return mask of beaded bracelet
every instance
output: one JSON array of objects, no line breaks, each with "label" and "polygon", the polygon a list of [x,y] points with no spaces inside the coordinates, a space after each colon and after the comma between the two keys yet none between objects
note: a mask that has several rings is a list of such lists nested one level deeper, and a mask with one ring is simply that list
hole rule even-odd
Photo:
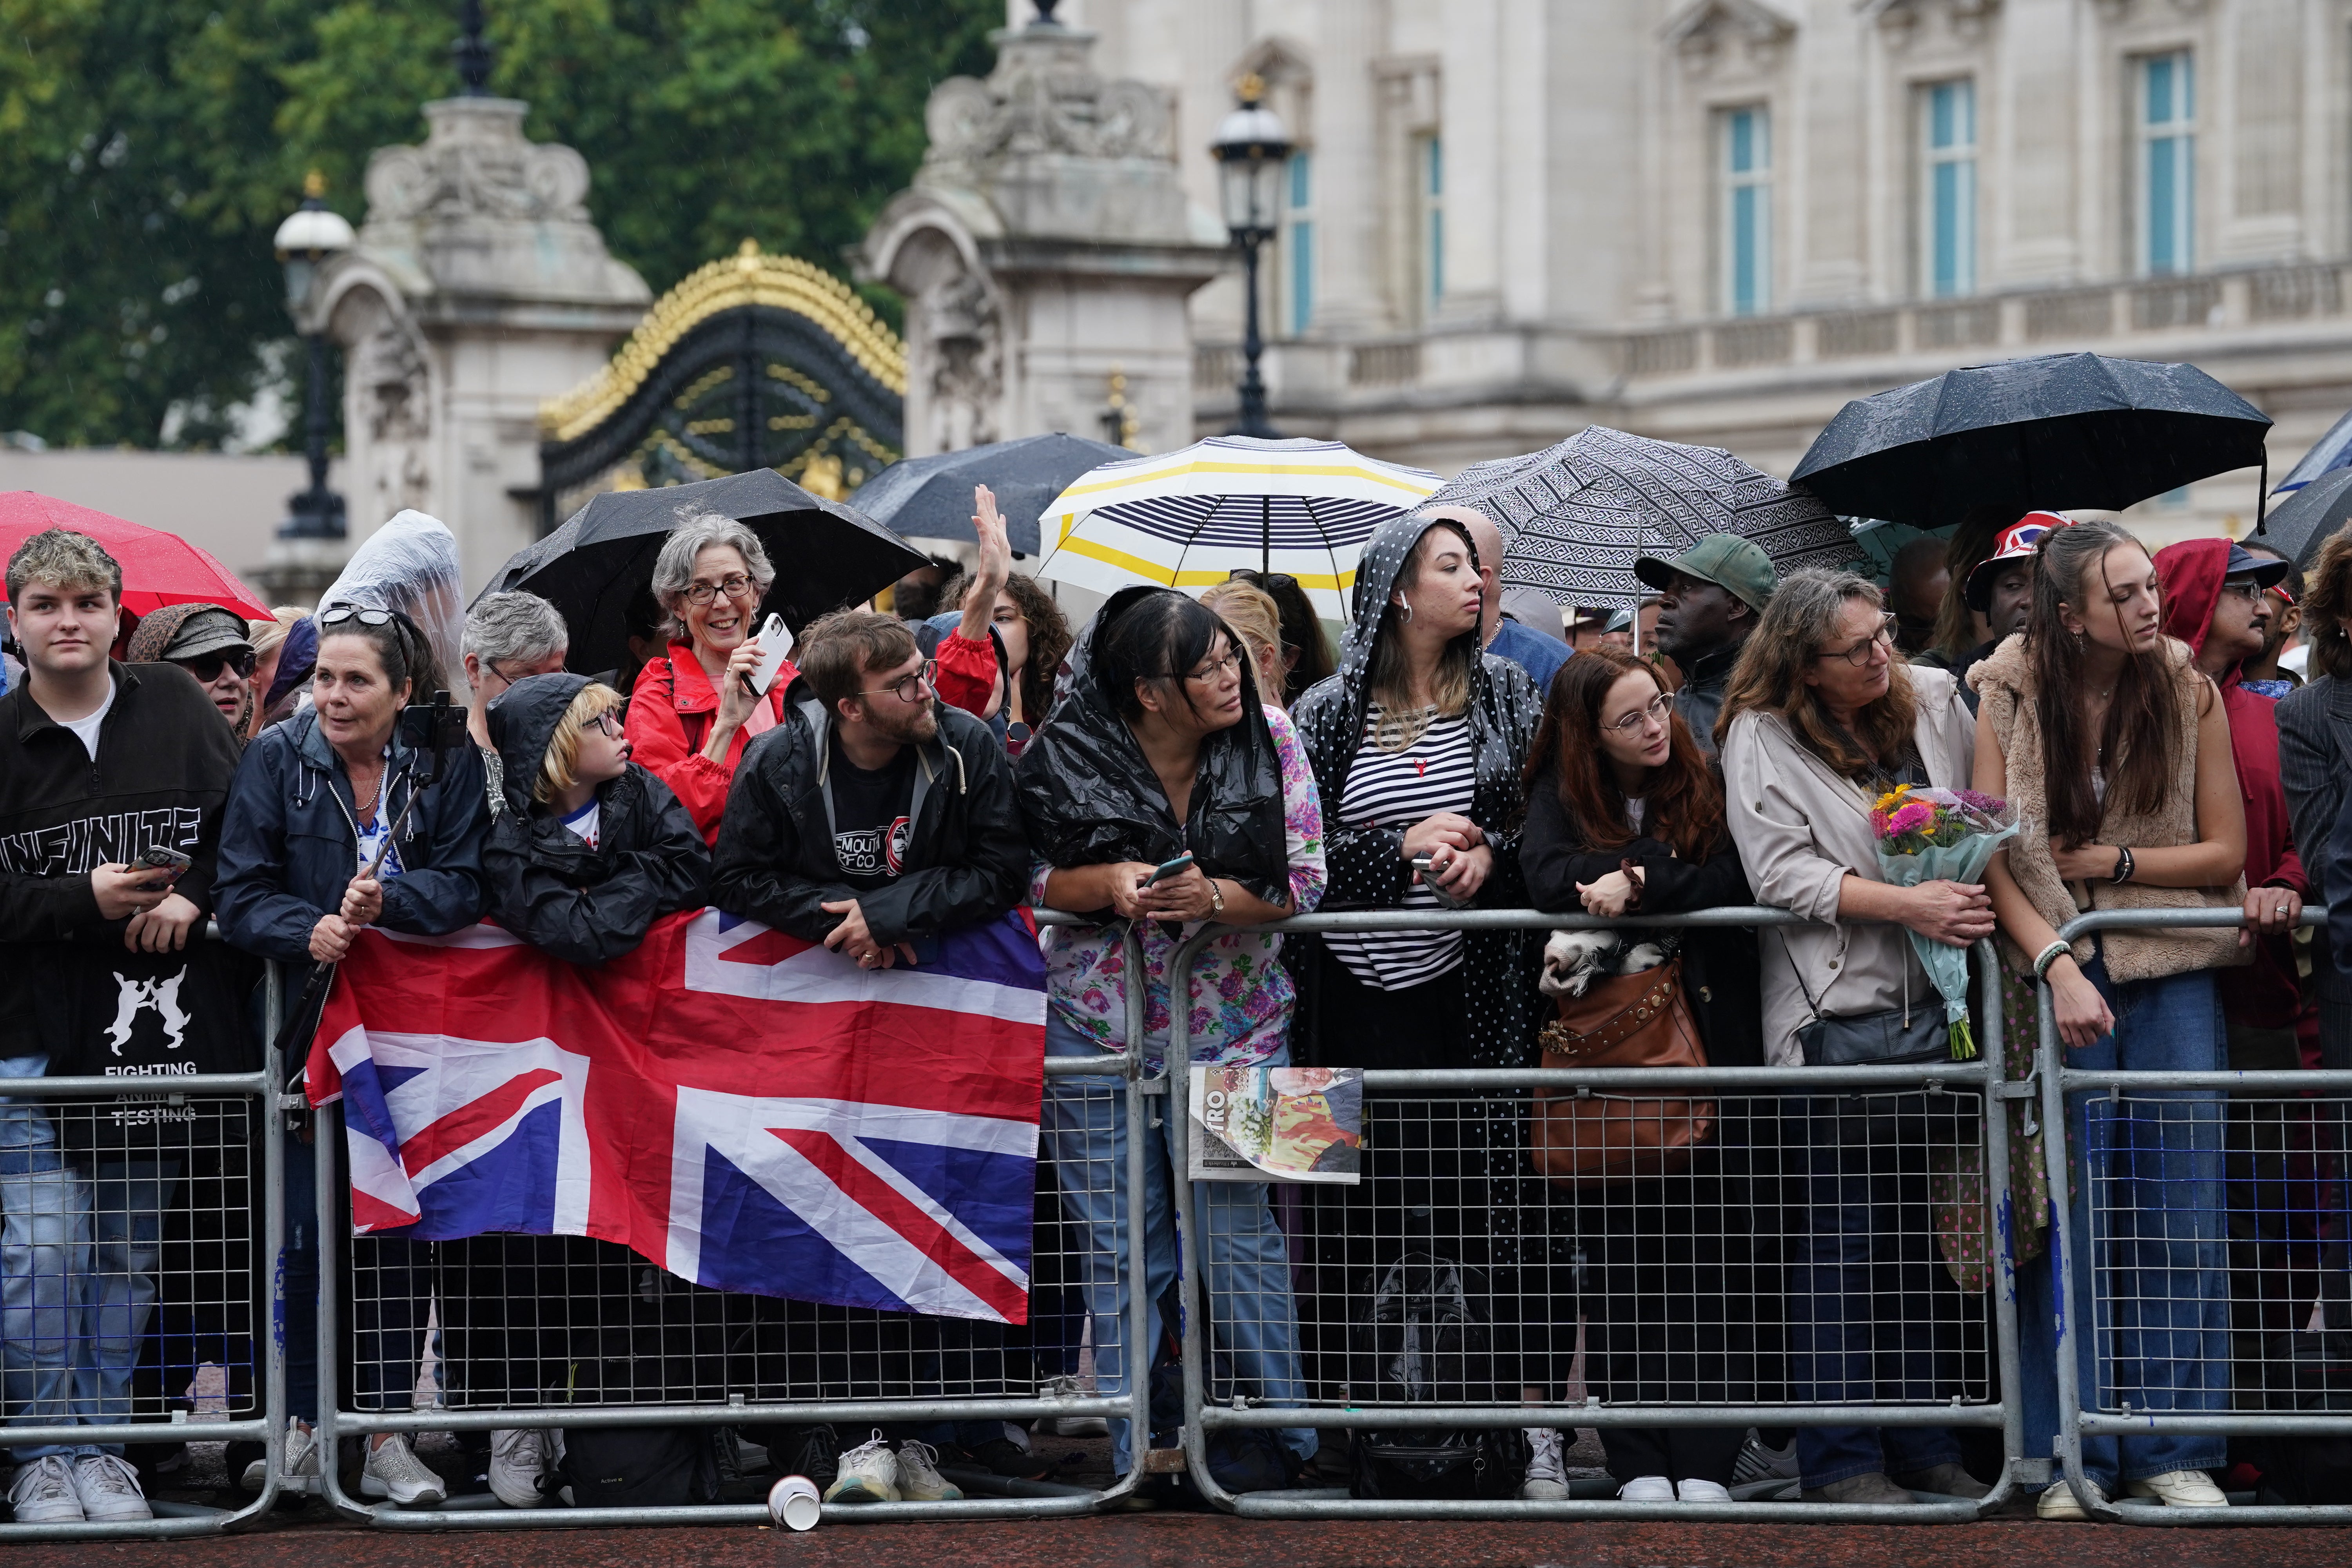
[{"label": "beaded bracelet", "polygon": [[2061,939],[2053,942],[2037,954],[2033,963],[2033,975],[2038,980],[2045,979],[2050,966],[2061,956],[2069,953],[2072,945],[2064,940]]}]

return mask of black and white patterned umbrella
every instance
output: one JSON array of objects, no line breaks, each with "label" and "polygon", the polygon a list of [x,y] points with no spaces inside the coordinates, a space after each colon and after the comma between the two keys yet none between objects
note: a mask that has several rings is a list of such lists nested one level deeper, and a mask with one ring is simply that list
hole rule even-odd
[{"label": "black and white patterned umbrella", "polygon": [[1648,594],[1632,572],[1637,557],[1676,555],[1707,533],[1728,532],[1753,540],[1783,573],[1804,566],[1842,566],[1857,553],[1849,528],[1810,494],[1777,480],[1722,450],[1646,438],[1597,425],[1547,450],[1470,466],[1429,498],[1423,508],[1447,504],[1474,508],[1495,522],[1507,538],[1501,579],[1507,587],[1537,588],[1565,605],[1632,605]]}]

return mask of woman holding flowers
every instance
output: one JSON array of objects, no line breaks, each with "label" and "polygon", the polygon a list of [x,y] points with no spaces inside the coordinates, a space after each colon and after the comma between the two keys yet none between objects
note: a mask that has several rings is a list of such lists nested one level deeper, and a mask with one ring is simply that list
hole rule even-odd
[{"label": "woman holding flowers", "polygon": [[[2224,1032],[2213,969],[2242,962],[2249,933],[2221,927],[2115,931],[2068,944],[2056,931],[2078,912],[2095,909],[2210,909],[2234,916],[2245,894],[2245,826],[2221,699],[2182,644],[2162,637],[2158,574],[2138,541],[2111,523],[2079,522],[2044,536],[2026,626],[1970,673],[1982,702],[1975,760],[1976,787],[2009,797],[2025,828],[1987,870],[2006,964],[2045,980],[2069,1065],[2084,1069],[2210,1070],[2222,1067]],[[2092,1306],[2091,1204],[2100,1205],[2109,1239],[2096,1284],[2116,1300],[2114,1333],[2075,1335],[2084,1396],[2153,1410],[2220,1411],[2230,1408],[2226,1237],[2221,1196],[2223,1102],[2219,1091],[2165,1091],[2120,1101],[2070,1095],[2076,1312]],[[2225,1506],[2206,1471],[2226,1462],[2219,1435],[2083,1438],[2084,1469],[2104,1498],[2117,1487],[2171,1506]],[[2056,1423],[2053,1283],[2047,1254],[2018,1272],[2027,1454],[2045,1454]],[[2265,934],[2291,924],[2283,899],[2247,901],[2245,913]],[[2081,1504],[2063,1482],[2042,1494],[2042,1518],[2083,1519]]]},{"label": "woman holding flowers", "polygon": [[[1905,784],[1954,790],[1969,783],[1975,724],[1949,674],[1894,660],[1892,622],[1876,584],[1855,574],[1808,569],[1782,578],[1733,671],[1718,722],[1729,827],[1758,902],[1794,910],[1815,923],[1760,932],[1765,1055],[1773,1065],[1796,1066],[1867,1030],[1904,1038],[1914,1021],[1941,1026],[1946,1013],[1909,934],[1960,950],[1991,932],[1991,913],[1982,888],[1934,878],[1906,887],[1885,879],[1872,816],[1879,800]],[[1956,1349],[1960,1315],[1949,1306],[1928,1223],[1920,1096],[1796,1098],[1783,1102],[1784,1171],[1791,1208],[1789,1244],[1790,1395],[1808,1404],[1932,1400],[1960,1392],[1939,1380],[1939,1355]],[[1986,1492],[1961,1467],[1957,1439],[1942,1427],[1804,1428],[1797,1441],[1805,1498],[1831,1503],[1909,1503],[1915,1491],[1969,1498]]]}]

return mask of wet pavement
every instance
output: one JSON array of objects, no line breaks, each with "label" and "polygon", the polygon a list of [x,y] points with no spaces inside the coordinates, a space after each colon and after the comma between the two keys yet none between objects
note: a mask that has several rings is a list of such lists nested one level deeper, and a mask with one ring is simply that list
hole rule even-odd
[{"label": "wet pavement", "polygon": [[2211,1568],[2241,1563],[2266,1568],[2337,1568],[2352,1555],[2352,1538],[2342,1531],[2291,1529],[2160,1530],[2025,1522],[1923,1528],[1786,1525],[1285,1523],[1166,1512],[1092,1520],[948,1525],[823,1526],[806,1535],[745,1528],[398,1535],[334,1527],[281,1530],[249,1537],[149,1545],[38,1545],[17,1550],[47,1568],[419,1568],[525,1563],[570,1568],[960,1568],[968,1564],[1047,1568],[1649,1568],[1665,1564],[1735,1568],[1841,1568],[1847,1564],[1901,1564],[1907,1568],[2017,1568],[2030,1561],[2096,1568],[2111,1564]]}]

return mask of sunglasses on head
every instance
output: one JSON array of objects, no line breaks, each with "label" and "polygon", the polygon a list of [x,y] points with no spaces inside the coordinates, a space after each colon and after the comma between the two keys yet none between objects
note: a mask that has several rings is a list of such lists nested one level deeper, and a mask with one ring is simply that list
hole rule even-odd
[{"label": "sunglasses on head", "polygon": [[257,656],[250,647],[215,650],[190,658],[172,660],[188,672],[201,684],[209,685],[219,678],[224,667],[233,668],[240,678],[249,679],[257,667]]},{"label": "sunglasses on head", "polygon": [[379,626],[393,624],[395,619],[405,619],[394,611],[345,605],[340,605],[319,613],[316,623],[322,628],[338,626],[355,620],[362,626]]}]

